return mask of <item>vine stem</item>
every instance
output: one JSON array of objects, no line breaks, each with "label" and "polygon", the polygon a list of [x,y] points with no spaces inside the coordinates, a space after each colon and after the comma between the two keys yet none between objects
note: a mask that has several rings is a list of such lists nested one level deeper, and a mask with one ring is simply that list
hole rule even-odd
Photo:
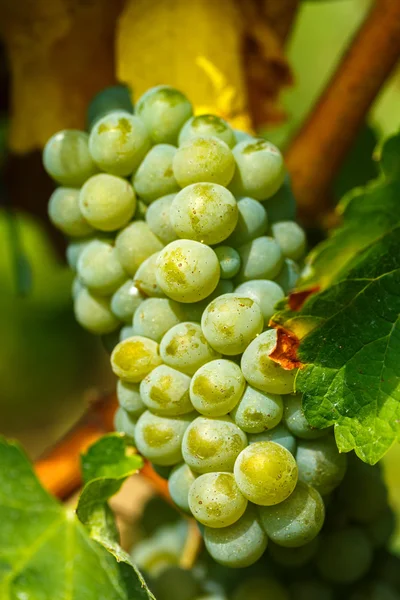
[{"label": "vine stem", "polygon": [[323,214],[329,210],[330,199],[329,188],[366,117],[368,111],[382,86],[395,66],[400,56],[400,0],[376,0],[372,8],[340,62],[334,75],[309,117],[293,141],[286,154],[286,160],[289,172],[292,176],[293,190],[298,203],[300,215],[305,223],[312,224],[318,222]]}]

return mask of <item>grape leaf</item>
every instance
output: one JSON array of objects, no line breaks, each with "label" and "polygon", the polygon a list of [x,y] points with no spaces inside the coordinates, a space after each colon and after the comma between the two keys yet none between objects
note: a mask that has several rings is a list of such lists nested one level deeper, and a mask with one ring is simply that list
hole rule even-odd
[{"label": "grape leaf", "polygon": [[[155,600],[141,577],[124,558],[117,558],[91,536],[72,510],[66,509],[43,489],[33,471],[32,467],[20,446],[16,443],[0,438],[0,598],[4,600],[14,600],[18,598],[29,600],[52,600],[66,598],[73,600]],[[105,442],[104,449],[110,446]],[[137,468],[136,462],[131,471]]]},{"label": "grape leaf", "polygon": [[335,435],[339,449],[346,452],[354,449],[361,459],[372,464],[376,463],[400,435],[400,213],[398,209],[400,194],[400,174],[396,167],[395,153],[400,164],[400,146],[397,139],[388,141],[382,151],[381,177],[363,189],[359,189],[343,200],[339,208],[343,217],[343,223],[328,240],[315,249],[309,257],[308,275],[301,281],[300,292],[293,293],[284,309],[273,316],[272,323],[278,330],[278,343],[271,356],[287,368],[300,367],[295,381],[297,391],[302,392],[304,412],[311,425],[317,427],[335,426]]}]

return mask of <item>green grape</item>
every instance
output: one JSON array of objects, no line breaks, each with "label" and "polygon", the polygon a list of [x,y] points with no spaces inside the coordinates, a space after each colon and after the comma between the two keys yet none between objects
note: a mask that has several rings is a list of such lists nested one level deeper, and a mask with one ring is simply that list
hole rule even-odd
[{"label": "green grape", "polygon": [[263,329],[263,318],[259,305],[250,298],[243,297],[237,294],[225,294],[213,300],[207,307],[203,313],[201,321],[201,325],[203,333],[209,344],[217,351],[230,356],[238,354],[244,351],[248,345]]},{"label": "green grape", "polygon": [[372,564],[373,554],[372,546],[365,532],[360,527],[348,527],[345,529],[331,532],[322,536],[316,559],[316,564],[320,573],[325,579],[334,583],[346,584],[350,584],[361,579],[367,572]]},{"label": "green grape", "polygon": [[86,288],[82,288],[75,298],[74,303],[74,309],[75,317],[79,324],[84,328],[95,334],[102,335],[110,333],[118,328],[120,322],[112,313],[109,300],[103,297],[97,296],[91,293]]},{"label": "green grape", "polygon": [[260,508],[260,516],[261,522],[269,538],[274,542],[279,545],[291,548],[299,547],[312,541],[319,533],[323,525],[325,517],[325,510],[324,503],[318,491],[303,482],[299,481],[290,496],[283,501],[273,506],[264,506]]},{"label": "green grape", "polygon": [[113,231],[126,225],[132,217],[136,208],[136,199],[134,191],[132,187],[125,179],[104,173],[92,176],[88,179],[81,189],[79,203],[81,212],[83,216],[93,227],[102,231]]},{"label": "green grape", "polygon": [[230,185],[230,189],[235,196],[249,196],[259,200],[264,200],[272,196],[276,193],[283,183],[286,174],[283,158],[279,150],[274,145],[267,141],[262,139],[239,142],[232,151],[235,159],[236,165],[235,173]]},{"label": "green grape", "polygon": [[236,144],[235,135],[232,129],[226,121],[220,117],[210,114],[205,114],[192,117],[185,123],[180,132],[179,137],[179,146],[192,139],[200,137],[204,138],[215,137],[223,141],[231,148]]},{"label": "green grape", "polygon": [[88,134],[82,131],[70,129],[61,131],[53,135],[47,142],[44,148],[43,155],[43,164],[46,171],[57,183],[67,187],[80,187],[89,178],[97,172],[98,170],[90,154],[88,144],[89,138]]},{"label": "green grape", "polygon": [[286,174],[283,184],[275,194],[266,200],[263,204],[268,213],[269,221],[273,223],[280,221],[294,221],[296,217],[296,201],[291,188],[291,182],[289,174]]},{"label": "green grape", "polygon": [[330,431],[327,429],[322,429],[322,430],[312,427],[308,422],[304,414],[302,407],[302,394],[297,394],[293,395],[289,395],[285,396],[284,414],[283,418],[286,426],[292,434],[298,438],[307,439],[316,439],[325,436]]},{"label": "green grape", "polygon": [[186,240],[173,241],[161,251],[158,258],[156,275],[158,284],[167,296],[176,301],[187,303],[199,301],[207,297],[214,290],[218,283],[220,272],[218,259],[215,253],[211,248],[196,241]]},{"label": "green grape", "polygon": [[155,341],[141,336],[134,335],[130,338],[128,338],[121,342],[115,347],[111,356],[111,364],[114,374],[121,379],[129,383],[138,383],[156,367],[162,362],[159,352],[159,345]]},{"label": "green grape", "polygon": [[376,580],[372,581],[369,581],[357,587],[349,597],[349,600],[400,600],[400,595],[397,590],[385,581],[383,580]]},{"label": "green grape", "polygon": [[135,383],[130,383],[119,380],[117,382],[117,396],[120,407],[124,409],[132,418],[136,419],[146,410],[146,406],[141,398],[139,385]]},{"label": "green grape", "polygon": [[236,250],[228,246],[220,246],[214,249],[214,250],[218,258],[220,266],[220,275],[221,279],[229,279],[234,277],[238,272],[240,268],[241,261],[240,256]]},{"label": "green grape", "polygon": [[193,482],[190,488],[188,499],[191,512],[197,521],[209,527],[218,528],[229,526],[236,522],[245,512],[247,505],[247,500],[241,493],[235,482],[233,473],[213,472],[201,475]]},{"label": "green grape", "polygon": [[237,457],[247,444],[247,439],[245,433],[236,426],[230,417],[226,416],[217,418],[199,416],[190,425],[185,433],[182,444],[182,452],[184,460],[189,467],[198,473],[206,473],[216,471],[226,471],[231,472]]},{"label": "green grape", "polygon": [[77,265],[77,272],[78,276],[84,285],[92,292],[99,295],[111,295],[119,288],[126,279],[126,275],[119,261],[117,253],[113,245],[105,241],[97,240],[93,240],[84,248],[80,254]]},{"label": "green grape", "polygon": [[236,424],[245,432],[255,434],[271,429],[277,426],[281,420],[283,413],[283,404],[281,396],[274,394],[267,394],[247,385],[244,393],[240,401],[232,411],[231,416]]},{"label": "green grape", "polygon": [[281,287],[273,281],[260,279],[256,280],[250,280],[243,283],[235,289],[235,293],[252,299],[259,304],[264,320],[264,326],[268,326],[269,321],[276,311],[275,307],[278,302],[284,298],[285,294]]},{"label": "green grape", "polygon": [[172,226],[179,237],[190,239],[207,244],[216,244],[226,239],[235,228],[238,217],[238,210],[237,203],[233,195],[224,187],[215,183],[200,182],[189,185],[182,190],[175,196],[170,209],[170,218]]},{"label": "green grape", "polygon": [[147,337],[159,343],[164,335],[173,327],[185,319],[179,304],[166,298],[148,298],[142,302],[135,312],[133,319],[133,326],[134,334]]},{"label": "green grape", "polygon": [[157,263],[159,252],[156,252],[141,263],[136,272],[133,280],[135,285],[143,295],[150,297],[165,298],[165,294],[157,283],[156,275]]},{"label": "green grape", "polygon": [[201,322],[201,317],[205,309],[211,301],[220,296],[227,293],[232,293],[234,288],[233,282],[230,280],[226,280],[220,279],[216,287],[212,293],[206,298],[201,301],[189,304],[182,305],[188,320],[197,322]]},{"label": "green grape", "polygon": [[203,365],[208,362],[220,357],[220,354],[213,350],[206,340],[199,324],[192,322],[183,322],[171,328],[164,336],[160,344],[160,352],[163,362],[174,368],[187,374],[192,375]]},{"label": "green grape", "polygon": [[117,234],[116,245],[120,261],[126,272],[134,276],[140,265],[148,258],[155,253],[160,251],[163,247],[162,243],[151,231],[146,222],[142,221],[134,221]]},{"label": "green grape", "polygon": [[238,210],[238,220],[234,230],[226,241],[227,244],[237,248],[261,236],[266,233],[268,224],[268,218],[266,210],[260,202],[249,197],[243,197],[237,202]]},{"label": "green grape", "polygon": [[111,86],[105,88],[97,93],[92,99],[88,107],[87,114],[87,119],[88,129],[90,130],[96,122],[107,114],[114,111],[121,110],[132,114],[133,112],[130,89],[126,85],[120,84],[119,85]]},{"label": "green grape", "polygon": [[81,213],[79,206],[79,189],[60,187],[54,191],[49,200],[48,211],[49,218],[53,225],[64,233],[65,235],[73,237],[80,237],[88,235],[93,232],[93,228],[86,222]]},{"label": "green grape", "polygon": [[133,327],[129,326],[125,326],[123,327],[122,327],[119,333],[119,340],[120,342],[125,340],[129,338],[134,336],[134,334]]},{"label": "green grape", "polygon": [[333,590],[325,583],[314,579],[310,580],[299,581],[292,584],[289,589],[291,594],[290,597],[296,600],[334,600],[334,595]]},{"label": "green grape", "polygon": [[311,561],[314,557],[318,548],[318,537],[315,537],[312,541],[297,547],[287,547],[276,544],[270,539],[268,548],[270,556],[278,564],[285,567],[298,567],[303,566]]},{"label": "green grape", "polygon": [[285,259],[281,271],[275,279],[276,283],[283,289],[285,295],[288,295],[295,287],[300,276],[300,268],[297,263],[290,259]]},{"label": "green grape", "polygon": [[193,418],[193,414],[176,417],[164,417],[153,414],[149,411],[145,411],[139,418],[136,425],[135,434],[135,441],[137,448],[142,455],[156,464],[164,466],[174,465],[182,461],[182,455],[181,448],[183,435],[189,424]]},{"label": "green grape", "polygon": [[241,259],[241,267],[237,277],[240,282],[245,281],[263,279],[274,279],[279,273],[283,265],[284,260],[281,249],[274,239],[266,236],[262,236],[253,240],[242,246],[238,249]]},{"label": "green grape", "polygon": [[75,300],[75,299],[79,293],[84,287],[84,286],[77,276],[75,277],[72,284],[71,289],[72,298]]},{"label": "green grape", "polygon": [[279,245],[285,258],[288,258],[297,261],[303,258],[306,250],[306,236],[304,231],[298,224],[293,221],[283,221],[272,224],[272,234]]},{"label": "green grape", "polygon": [[153,577],[157,577],[162,571],[171,566],[178,565],[185,543],[187,536],[187,524],[181,520],[165,523],[165,509],[167,505],[158,506],[148,502],[145,507],[141,524],[146,520],[151,520],[151,524],[150,537],[140,540],[132,549],[131,556],[133,563]]},{"label": "green grape", "polygon": [[267,537],[258,520],[256,512],[253,507],[249,506],[241,518],[233,524],[227,527],[217,529],[213,528],[205,527],[204,534],[204,539],[205,545],[209,553],[216,562],[225,566],[233,568],[241,568],[246,567],[256,562],[263,554],[267,546]]},{"label": "green grape", "polygon": [[191,117],[193,112],[191,104],[181,92],[169,86],[163,86],[161,85],[150,89],[141,96],[136,105],[136,112],[143,121],[150,134],[152,140],[154,144],[162,143],[177,144],[178,136],[180,130],[186,121]]},{"label": "green grape", "polygon": [[183,463],[174,467],[168,479],[168,489],[173,502],[182,510],[189,513],[190,511],[188,496],[190,487],[197,477],[192,471],[189,466]]},{"label": "green grape", "polygon": [[131,280],[127,280],[115,291],[111,299],[111,309],[115,316],[125,323],[132,323],[133,314],[144,299],[144,297],[136,286]]},{"label": "green grape", "polygon": [[84,248],[95,238],[92,237],[89,237],[80,239],[75,239],[69,242],[66,251],[66,259],[69,266],[71,270],[76,271],[79,257]]},{"label": "green grape", "polygon": [[300,480],[314,487],[323,496],[332,492],[341,482],[345,474],[347,465],[347,455],[339,453],[333,437],[328,436],[314,440],[299,440],[297,448],[296,459],[298,467]]},{"label": "green grape", "polygon": [[170,416],[174,417],[193,412],[193,407],[191,403],[189,395],[190,377],[166,365],[160,365],[148,374],[142,381],[140,385],[140,393],[143,402],[150,411],[161,416]]},{"label": "green grape", "polygon": [[137,199],[137,205],[136,210],[134,216],[134,220],[140,221],[144,221],[146,218],[147,211],[148,207],[141,199]]},{"label": "green grape", "polygon": [[180,145],[173,160],[173,170],[175,178],[178,183],[182,188],[195,183],[206,182],[227,186],[232,179],[235,169],[235,161],[232,152],[226,143],[215,137],[198,137],[187,140]]},{"label": "green grape", "polygon": [[360,523],[371,523],[387,508],[387,490],[380,469],[378,465],[372,466],[366,464],[353,455],[349,455],[349,465],[339,490],[338,489],[339,497],[344,505],[346,514],[353,520]]},{"label": "green grape", "polygon": [[273,442],[258,442],[250,445],[239,454],[234,466],[234,472],[236,483],[245,497],[253,503],[263,506],[271,506],[282,502],[290,496],[296,487],[298,472],[296,462],[292,454],[284,447]]},{"label": "green grape", "polygon": [[170,567],[162,571],[154,582],[154,592],[157,600],[193,600],[199,592],[199,585],[195,577],[194,572],[176,566],[174,567]]},{"label": "green grape", "polygon": [[255,141],[256,138],[250,134],[244,131],[236,129],[233,129],[234,132],[236,144],[235,145],[243,141]]},{"label": "green grape", "polygon": [[114,418],[114,427],[117,432],[125,434],[135,439],[135,434],[136,422],[126,410],[121,407],[119,407],[116,412]]},{"label": "green grape", "polygon": [[296,453],[297,443],[295,438],[282,422],[281,422],[272,429],[256,434],[251,434],[248,436],[249,444],[257,442],[266,441],[271,441],[281,445],[287,449],[294,457]]},{"label": "green grape", "polygon": [[89,141],[89,150],[94,161],[101,170],[116,176],[128,176],[137,168],[150,147],[150,141],[145,126],[139,118],[124,111],[115,111],[109,113],[98,120],[91,130]]},{"label": "green grape", "polygon": [[238,365],[229,360],[219,359],[207,363],[198,369],[193,376],[190,386],[190,398],[195,409],[200,413],[206,416],[216,417],[225,415],[231,411],[239,401],[243,393],[245,386],[245,380]]},{"label": "green grape", "polygon": [[[366,530],[373,545],[378,548],[384,547],[388,546],[391,537],[395,531],[396,523],[396,518],[391,508],[388,506],[383,509],[375,519],[366,526]],[[364,496],[364,503],[367,497],[369,501],[369,496]],[[356,494],[360,494],[360,490],[358,490]]]},{"label": "green grape", "polygon": [[245,579],[236,589],[232,597],[232,600],[289,600],[289,595],[285,588],[278,580],[271,576],[256,577]]},{"label": "green grape", "polygon": [[172,166],[174,157],[177,151],[176,147],[168,144],[159,144],[152,147],[133,176],[132,181],[135,190],[139,197],[147,204],[163,196],[174,193],[179,191],[179,186],[174,176]]},{"label": "green grape", "polygon": [[157,199],[148,206],[146,214],[146,221],[151,231],[165,244],[167,244],[177,239],[176,233],[171,223],[170,214],[171,205],[175,197],[175,194],[170,194]]},{"label": "green grape", "polygon": [[241,368],[244,376],[249,384],[256,388],[269,393],[280,394],[288,394],[294,392],[294,382],[297,370],[285,370],[280,365],[268,357],[276,345],[277,335],[276,330],[272,329],[264,332],[251,342],[244,352],[241,361]]}]

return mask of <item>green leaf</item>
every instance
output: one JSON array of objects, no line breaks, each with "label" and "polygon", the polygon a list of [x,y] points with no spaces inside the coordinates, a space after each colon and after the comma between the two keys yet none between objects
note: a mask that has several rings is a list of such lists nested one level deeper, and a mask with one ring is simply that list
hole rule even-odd
[{"label": "green leaf", "polygon": [[[274,358],[285,365],[301,366],[296,378],[296,389],[303,393],[303,407],[307,418],[312,426],[319,427],[335,426],[335,435],[339,449],[346,452],[354,449],[361,459],[372,464],[376,463],[400,435],[400,213],[399,209],[400,183],[395,169],[382,166],[386,176],[353,194],[342,202],[343,223],[328,240],[319,246],[311,255],[308,277],[303,279],[301,287],[303,292],[316,287],[322,290],[309,296],[299,310],[284,309],[272,318],[278,329],[278,343]],[[382,154],[383,158],[397,148],[397,163],[400,163],[400,144],[390,139]],[[296,292],[289,301],[294,308]],[[393,154],[388,164],[395,165]]]},{"label": "green leaf", "polygon": [[18,444],[0,438],[0,596],[1,600],[52,600],[64,598],[71,600],[145,600],[154,599],[141,578],[128,562],[120,562],[98,542],[91,538],[87,530],[77,518],[72,510],[67,510],[42,488],[33,471],[31,464]]}]

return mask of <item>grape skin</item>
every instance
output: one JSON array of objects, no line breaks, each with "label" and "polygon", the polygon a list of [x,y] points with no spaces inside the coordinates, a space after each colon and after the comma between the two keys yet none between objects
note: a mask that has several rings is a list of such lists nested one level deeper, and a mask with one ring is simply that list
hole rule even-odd
[{"label": "grape skin", "polygon": [[240,268],[241,262],[240,255],[235,249],[228,246],[218,246],[214,250],[218,258],[220,266],[220,272],[221,279],[229,279],[234,277],[238,272]]},{"label": "grape skin", "polygon": [[114,231],[126,225],[134,214],[136,207],[136,197],[132,186],[125,180],[116,176],[104,173],[100,173],[91,177],[85,182],[80,191],[79,205],[82,215],[91,226],[102,231]]},{"label": "grape skin", "polygon": [[119,261],[117,253],[114,247],[110,243],[99,240],[93,240],[83,249],[79,256],[77,264],[77,272],[78,276],[84,285],[92,292],[99,295],[111,295],[120,287],[126,278],[126,274]]},{"label": "grape skin", "polygon": [[120,407],[124,409],[133,419],[137,419],[146,409],[146,406],[141,398],[139,385],[134,383],[128,383],[118,379],[117,386],[117,396]]},{"label": "grape skin", "polygon": [[135,440],[135,434],[136,422],[127,411],[123,407],[119,407],[116,412],[114,418],[114,428],[117,432],[126,434]]},{"label": "grape skin", "polygon": [[296,458],[299,471],[299,479],[304,482],[309,484],[319,491],[321,495],[326,495],[332,492],[341,482],[345,474],[347,466],[347,455],[339,453],[333,437],[329,436],[313,440],[299,440],[297,449]]},{"label": "grape skin", "polygon": [[240,282],[261,279],[274,279],[279,273],[283,265],[284,258],[280,247],[272,237],[265,236],[261,236],[240,247],[238,251],[241,259],[241,267],[236,280]]},{"label": "grape skin", "polygon": [[191,403],[189,395],[190,377],[166,365],[160,365],[150,372],[142,381],[140,385],[140,393],[143,403],[155,414],[162,416],[178,416],[193,412],[193,407]]},{"label": "grape skin", "polygon": [[251,434],[248,436],[249,444],[261,441],[271,441],[279,444],[286,448],[295,457],[297,446],[296,439],[281,421],[279,424],[272,429],[264,431],[261,433],[255,434]]},{"label": "grape skin", "polygon": [[245,388],[245,380],[242,374],[239,366],[231,361],[218,359],[207,363],[198,369],[191,380],[190,389],[190,398],[195,409],[200,413],[206,416],[216,417],[225,415],[231,411],[239,401]]},{"label": "grape skin", "polygon": [[353,583],[363,577],[370,567],[373,557],[372,546],[366,534],[361,528],[355,527],[348,527],[348,528],[323,535],[321,541],[316,561],[317,567],[322,576],[329,581],[334,583],[347,584]]},{"label": "grape skin", "polygon": [[220,354],[213,350],[206,340],[198,323],[192,322],[183,322],[168,330],[160,342],[160,354],[163,362],[174,368],[187,374],[192,375],[204,364],[212,360],[219,358]]},{"label": "grape skin", "polygon": [[136,271],[133,281],[136,286],[144,296],[160,298],[165,298],[166,296],[158,284],[156,276],[157,264],[157,260],[160,252],[156,252],[143,261]]},{"label": "grape skin", "polygon": [[159,345],[153,340],[140,336],[133,336],[121,342],[114,348],[111,357],[111,366],[116,376],[129,383],[138,383],[152,370],[162,362],[159,352]]},{"label": "grape skin", "polygon": [[116,238],[116,247],[121,264],[127,273],[132,276],[135,276],[136,272],[142,263],[153,254],[162,250],[163,246],[162,242],[153,234],[146,222],[142,221],[134,221],[120,231]]},{"label": "grape skin", "polygon": [[100,296],[96,296],[83,287],[76,296],[74,303],[74,311],[76,320],[86,329],[95,334],[101,335],[110,333],[116,330],[120,322],[112,313],[109,300]]},{"label": "grape skin", "polygon": [[190,510],[188,498],[190,487],[196,478],[196,474],[191,470],[189,466],[183,463],[174,467],[168,479],[168,489],[172,499],[177,506],[189,514]]},{"label": "grape skin", "polygon": [[288,395],[285,397],[284,416],[284,421],[287,427],[292,434],[299,438],[306,439],[316,439],[325,436],[330,430],[322,430],[311,427],[306,418],[302,409],[302,394],[297,394],[295,395]]},{"label": "grape skin", "polygon": [[87,221],[83,217],[79,207],[79,189],[60,187],[54,191],[49,200],[48,209],[48,213],[50,220],[56,228],[62,231],[65,235],[73,237],[82,237],[92,233],[93,229]]},{"label": "grape skin", "polygon": [[193,482],[190,488],[188,499],[191,512],[198,522],[209,527],[219,528],[231,525],[239,519],[245,511],[247,506],[247,500],[241,493],[235,482],[233,474],[221,472],[213,472],[201,475]]},{"label": "grape skin", "polygon": [[167,244],[177,239],[176,233],[171,223],[170,214],[171,206],[176,194],[168,194],[152,202],[147,209],[145,219],[151,231],[165,244]]},{"label": "grape skin", "polygon": [[256,504],[263,506],[271,506],[282,502],[291,495],[297,485],[298,471],[296,462],[291,453],[282,446],[273,442],[258,442],[250,445],[241,452],[237,458],[234,467],[235,480],[240,490],[247,499]]},{"label": "grape skin", "polygon": [[148,204],[160,197],[178,192],[180,188],[174,176],[172,169],[173,159],[176,153],[176,147],[168,144],[159,144],[152,147],[132,177],[132,183],[136,193],[146,204]]},{"label": "grape skin", "polygon": [[304,230],[299,225],[293,221],[281,221],[272,225],[272,234],[279,245],[285,258],[288,258],[297,261],[303,258],[306,250],[306,238]]},{"label": "grape skin", "polygon": [[163,466],[168,466],[177,464],[182,461],[182,453],[181,448],[183,435],[186,429],[193,418],[192,414],[185,415],[178,417],[164,417],[153,414],[149,411],[145,411],[138,419],[135,430],[135,439],[136,445],[140,453],[154,463]]},{"label": "grape skin", "polygon": [[228,245],[238,248],[243,245],[261,236],[267,232],[268,220],[267,212],[261,203],[254,199],[249,197],[244,197],[239,199],[237,204],[238,208],[238,220],[235,229],[226,241]]},{"label": "grape skin", "polygon": [[84,184],[87,179],[96,173],[98,169],[93,161],[89,151],[88,142],[89,138],[88,134],[82,131],[70,129],[61,131],[53,135],[46,143],[43,153],[43,164],[46,171],[57,183],[67,187],[79,187]]},{"label": "grape skin", "polygon": [[264,318],[264,326],[267,327],[271,318],[276,312],[275,305],[284,298],[285,294],[281,287],[273,281],[267,280],[250,280],[236,287],[235,292],[239,295],[245,296],[250,298],[259,304]]},{"label": "grape skin", "polygon": [[179,137],[179,145],[181,145],[189,140],[199,137],[205,138],[210,137],[216,137],[226,143],[231,149],[236,143],[235,136],[233,130],[225,120],[217,116],[209,114],[193,116],[185,123],[180,132]]},{"label": "grape skin", "polygon": [[265,577],[254,577],[247,579],[241,583],[235,591],[232,600],[289,600],[289,596],[284,586],[273,576],[269,576]]},{"label": "grape skin", "polygon": [[271,429],[278,425],[281,420],[283,413],[283,404],[281,396],[273,394],[267,394],[247,385],[244,393],[240,401],[235,407],[231,413],[233,420],[241,429],[247,433],[260,433],[266,430]]},{"label": "grape skin", "polygon": [[180,308],[179,304],[166,298],[148,298],[143,301],[136,310],[134,314],[132,323],[133,327],[134,335],[144,336],[153,340],[159,342],[168,331],[183,320],[184,316]]},{"label": "grape skin", "polygon": [[114,293],[111,299],[111,309],[114,315],[124,322],[130,324],[132,321],[133,315],[135,311],[144,299],[144,297],[140,292],[133,282],[129,279],[122,284]]},{"label": "grape skin", "polygon": [[233,154],[227,144],[221,140],[215,137],[195,137],[184,142],[180,145],[173,159],[173,173],[179,185],[183,188],[192,184],[202,182],[207,182],[227,186],[233,177],[235,169],[235,162]]},{"label": "grape skin", "polygon": [[300,277],[300,268],[296,262],[290,259],[285,258],[281,271],[275,279],[275,281],[282,289],[286,295],[290,293],[296,286],[297,282]]},{"label": "grape skin", "polygon": [[103,89],[94,96],[88,105],[87,114],[87,128],[90,131],[97,121],[109,113],[119,110],[127,112],[129,114],[133,114],[133,107],[129,88],[123,84],[119,84],[114,86],[109,86]]}]

